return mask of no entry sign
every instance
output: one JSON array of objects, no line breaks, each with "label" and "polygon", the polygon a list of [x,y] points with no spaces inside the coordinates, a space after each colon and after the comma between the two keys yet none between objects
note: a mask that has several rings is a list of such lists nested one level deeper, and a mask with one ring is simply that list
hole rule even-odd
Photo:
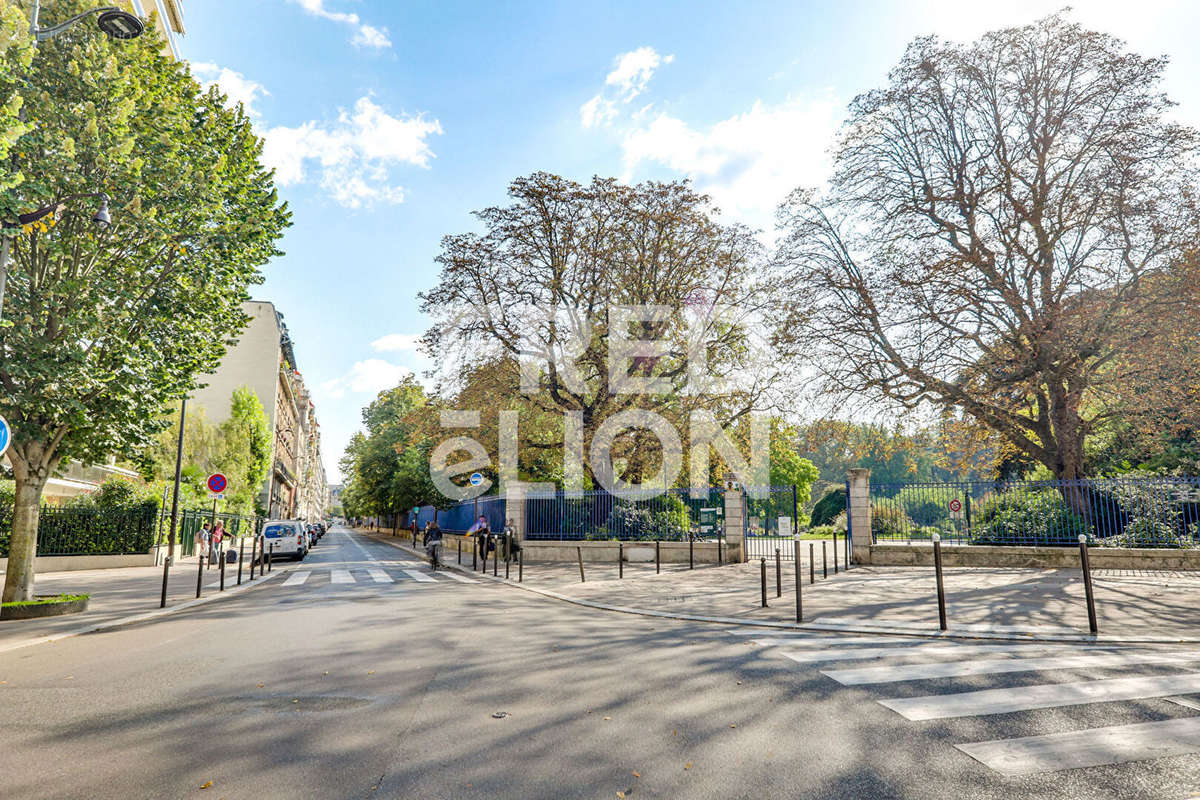
[{"label": "no entry sign", "polygon": [[207,480],[207,488],[211,496],[222,496],[227,487],[227,478],[222,474],[216,473],[209,476]]}]

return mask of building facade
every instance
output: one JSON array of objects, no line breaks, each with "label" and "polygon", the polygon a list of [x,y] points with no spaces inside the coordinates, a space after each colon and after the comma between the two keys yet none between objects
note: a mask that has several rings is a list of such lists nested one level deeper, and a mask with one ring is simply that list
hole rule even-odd
[{"label": "building facade", "polygon": [[122,5],[146,21],[154,14],[154,27],[158,35],[164,42],[164,51],[177,60],[181,58],[179,47],[179,37],[185,35],[183,0],[123,0]]},{"label": "building facade", "polygon": [[205,409],[207,419],[217,425],[229,418],[231,410],[230,399],[234,390],[244,386],[253,389],[265,409],[272,432],[272,468],[259,494],[259,502],[271,518],[298,518],[316,520],[323,516],[328,505],[325,471],[322,465],[320,435],[315,406],[296,364],[295,352],[283,317],[269,301],[249,301],[242,306],[250,321],[235,345],[229,349],[216,371],[198,379],[204,386],[193,394],[190,403]]}]

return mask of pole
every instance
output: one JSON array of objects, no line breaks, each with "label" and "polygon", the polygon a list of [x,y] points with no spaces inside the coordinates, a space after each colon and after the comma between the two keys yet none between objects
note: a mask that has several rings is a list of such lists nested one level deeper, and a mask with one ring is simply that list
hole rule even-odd
[{"label": "pole", "polygon": [[618,544],[618,575],[619,579],[623,579],[623,542],[619,541]]},{"label": "pole", "polygon": [[219,568],[219,591],[224,592],[226,561],[223,550],[219,556],[220,561]]},{"label": "pole", "polygon": [[838,574],[838,534],[836,528],[833,533],[833,553],[834,575]]},{"label": "pole", "polygon": [[661,574],[660,541],[656,540],[655,543],[655,554],[656,570],[656,574]]},{"label": "pole", "polygon": [[822,551],[823,573],[823,579],[828,578],[828,570],[826,541],[822,539]]},{"label": "pole", "polygon": [[776,596],[781,598],[781,559],[780,548],[776,547],[775,550],[775,566],[776,588],[777,589]]},{"label": "pole", "polygon": [[940,546],[940,535],[935,533],[932,537],[933,546],[934,562],[936,577],[940,630],[947,631],[947,626],[945,597],[943,577],[942,560]]},{"label": "pole", "polygon": [[460,566],[462,563],[462,542],[461,538],[456,539],[457,549],[457,562]]},{"label": "pole", "polygon": [[694,535],[689,535],[689,569],[694,569]]},{"label": "pole", "polygon": [[493,577],[498,577],[498,569],[497,565],[499,552],[499,548],[494,535],[489,535],[489,542],[492,553],[493,573]]},{"label": "pole", "polygon": [[256,553],[258,549],[259,536],[256,535],[252,540],[252,548],[249,580],[252,581],[255,579],[255,563],[257,558]]},{"label": "pole", "polygon": [[518,581],[523,583],[523,547],[518,553]]},{"label": "pole", "polygon": [[241,585],[242,581],[242,574],[244,555],[244,537],[240,537],[239,540],[238,568],[237,585]]},{"label": "pole", "polygon": [[723,532],[718,529],[717,536],[718,564],[719,566],[723,566],[723,559],[722,544]]},{"label": "pole", "polygon": [[578,565],[581,578],[581,582],[585,582],[584,568],[582,558],[582,551],[581,546],[577,546],[577,553]]},{"label": "pole", "polygon": [[[213,501],[212,511],[210,517],[210,531],[215,530],[216,522],[217,499],[215,497]],[[212,555],[217,555],[217,542],[210,540],[210,548]],[[211,557],[208,564],[211,569]]]},{"label": "pole", "polygon": [[1081,568],[1083,575],[1090,631],[1093,635],[1098,633],[1098,625],[1095,607],[1094,597],[1086,535],[1081,533],[1078,538],[1080,548]]},{"label": "pole", "polygon": [[802,573],[801,552],[799,534],[796,534],[794,541],[795,573],[796,615],[796,621],[798,625],[803,621],[802,598],[801,588],[802,586]]},{"label": "pole", "polygon": [[761,595],[761,606],[764,608],[768,607],[767,600],[766,558],[760,558]]},{"label": "pole", "polygon": [[196,598],[200,598],[201,594],[205,558],[204,554],[201,554],[198,560],[198,569],[196,587]]},{"label": "pole", "polygon": [[[179,512],[179,497],[181,480],[182,456],[186,416],[186,408],[187,398],[183,397],[181,404],[179,431],[177,442],[177,457],[176,461],[170,526],[168,540],[168,552],[165,560],[160,604],[160,608],[166,606],[167,588],[169,571],[175,547]],[[37,12],[35,3],[35,17]]]}]

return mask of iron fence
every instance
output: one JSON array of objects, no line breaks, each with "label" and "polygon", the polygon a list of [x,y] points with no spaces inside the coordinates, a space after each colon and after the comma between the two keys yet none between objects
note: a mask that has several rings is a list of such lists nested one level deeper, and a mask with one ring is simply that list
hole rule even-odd
[{"label": "iron fence", "polygon": [[[176,536],[179,555],[186,557],[195,554],[195,535],[202,527],[204,523],[213,521],[212,509],[182,509],[179,513],[179,519]],[[264,518],[217,512],[215,519],[224,522],[226,533],[233,537],[258,535],[265,521]],[[157,518],[157,531],[156,540],[160,546],[166,546],[169,539],[171,509],[166,508],[159,511]]]},{"label": "iron fence", "polygon": [[797,498],[794,486],[771,486],[747,491],[745,495],[746,510],[744,536],[747,558],[751,560],[762,558],[774,559],[776,548],[782,560],[794,560],[793,534],[797,532]]},{"label": "iron fence", "polygon": [[1081,534],[1095,546],[1184,548],[1200,546],[1200,477],[1141,477],[1035,481],[975,481],[932,483],[882,483],[871,485],[872,541],[928,541],[936,532],[944,542],[989,545],[1075,546]]},{"label": "iron fence", "polygon": [[715,539],[721,530],[724,517],[721,489],[705,487],[697,491],[689,488],[671,489],[653,497],[627,496],[602,490],[531,495],[525,499],[526,538],[540,540],[569,540],[686,541],[690,536],[699,539]]},{"label": "iron fence", "polygon": [[[120,555],[148,553],[154,544],[156,511],[153,505],[120,509],[99,509],[44,505],[40,512],[36,555],[44,556]],[[0,508],[0,557],[8,557],[10,545],[13,508]]]}]

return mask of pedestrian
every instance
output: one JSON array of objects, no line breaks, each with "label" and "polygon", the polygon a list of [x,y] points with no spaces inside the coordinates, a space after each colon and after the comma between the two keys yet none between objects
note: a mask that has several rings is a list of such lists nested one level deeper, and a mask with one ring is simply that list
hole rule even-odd
[{"label": "pedestrian", "polygon": [[505,532],[505,554],[506,562],[511,561],[515,559],[520,549],[520,545],[515,536],[515,527],[511,518],[506,520]]},{"label": "pedestrian", "polygon": [[485,562],[489,551],[490,535],[489,527],[485,517],[481,514],[478,519],[468,531],[468,535],[475,535],[480,555]]},{"label": "pedestrian", "polygon": [[213,554],[216,559],[222,558],[223,541],[225,533],[224,528],[223,521],[218,520],[212,532],[213,550]]},{"label": "pedestrian", "polygon": [[440,528],[436,523],[431,521],[427,526],[425,530],[423,542],[430,559],[431,568],[435,570],[439,568],[440,564],[440,551],[442,544],[442,533]]},{"label": "pedestrian", "polygon": [[209,522],[204,522],[202,528],[197,531],[194,537],[195,546],[195,550],[198,555],[202,557],[210,557],[210,546],[211,534]]}]

